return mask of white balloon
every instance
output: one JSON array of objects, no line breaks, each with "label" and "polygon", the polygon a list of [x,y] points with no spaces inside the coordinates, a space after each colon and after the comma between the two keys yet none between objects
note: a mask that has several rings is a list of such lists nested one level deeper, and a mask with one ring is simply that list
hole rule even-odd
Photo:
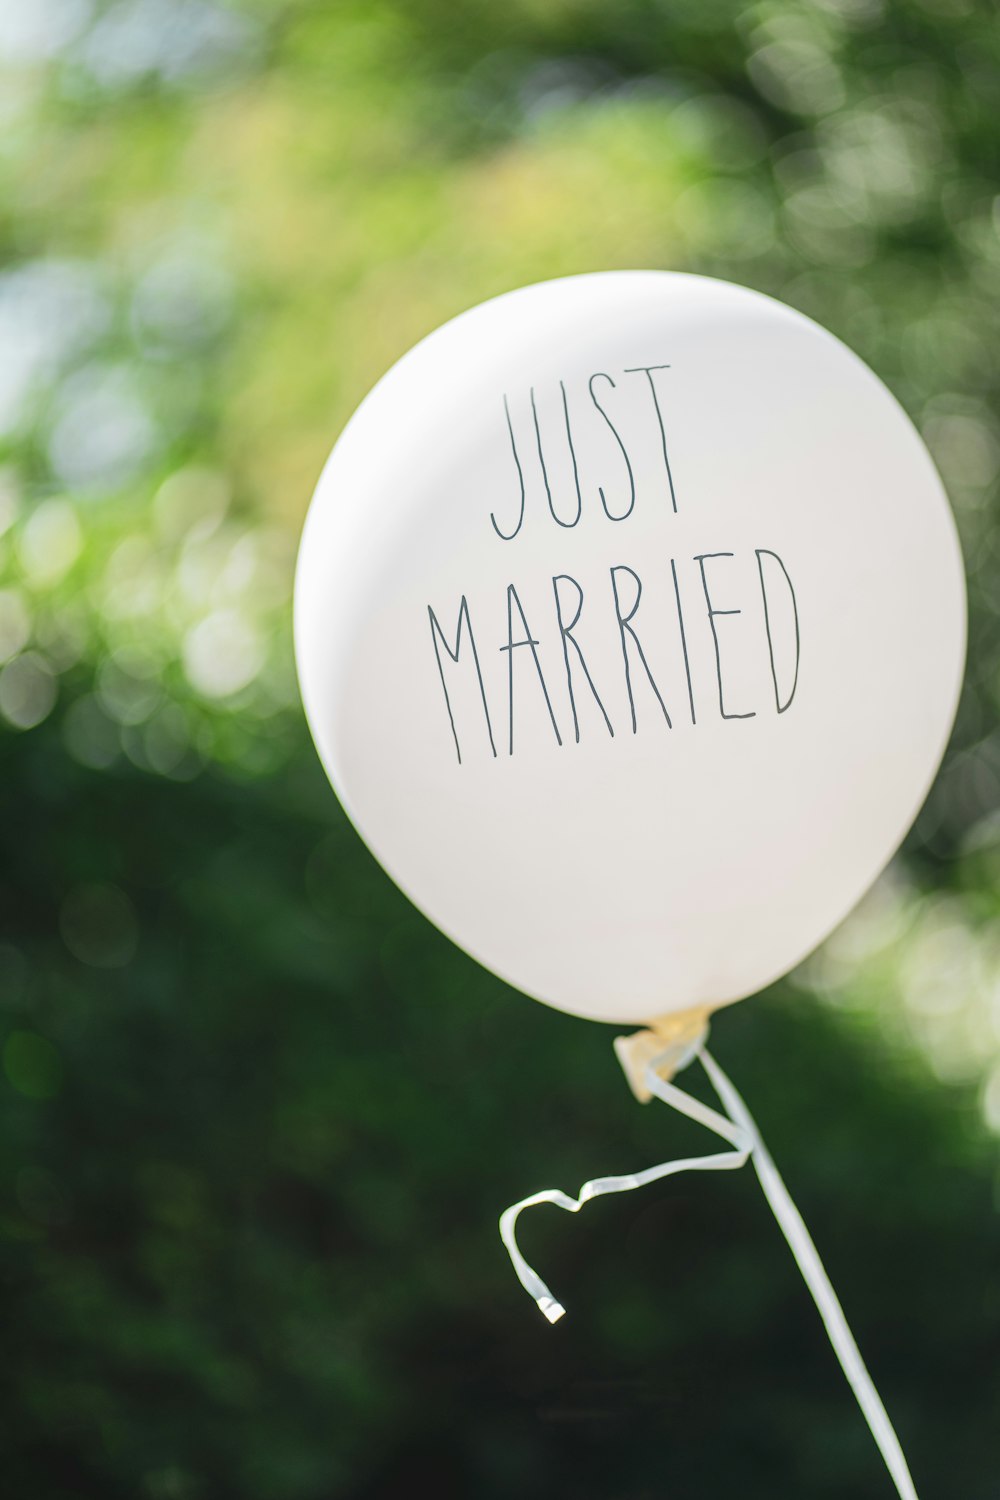
[{"label": "white balloon", "polygon": [[325,769],[360,834],[399,886],[437,925],[486,966],[536,999],[589,1018],[630,1022],[749,996],[796,965],[844,918],[896,849],[925,797],[953,723],[966,649],[964,577],[953,517],[927,450],[893,396],[853,353],[810,320],[767,297],[717,280],[663,272],[612,272],[541,283],[489,301],[442,327],[402,358],[360,406],[325,465],[303,532],[296,583],[295,644],[306,712]]}]

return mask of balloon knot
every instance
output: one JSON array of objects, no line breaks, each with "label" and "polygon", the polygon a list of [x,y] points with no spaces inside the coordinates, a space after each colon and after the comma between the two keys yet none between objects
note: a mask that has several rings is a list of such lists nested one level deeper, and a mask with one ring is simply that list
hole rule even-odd
[{"label": "balloon knot", "polygon": [[639,1102],[647,1103],[654,1097],[647,1083],[647,1071],[652,1064],[657,1076],[668,1081],[685,1068],[694,1058],[708,1038],[710,1007],[699,1007],[657,1018],[644,1030],[614,1038],[614,1050],[632,1091]]}]

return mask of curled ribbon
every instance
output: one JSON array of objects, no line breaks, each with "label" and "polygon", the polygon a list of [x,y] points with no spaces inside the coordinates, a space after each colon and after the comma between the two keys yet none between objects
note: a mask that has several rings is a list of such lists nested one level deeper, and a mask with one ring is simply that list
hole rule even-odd
[{"label": "curled ribbon", "polygon": [[[597,1178],[585,1183],[575,1199],[557,1189],[539,1191],[506,1209],[499,1220],[500,1234],[519,1280],[551,1324],[559,1320],[566,1310],[522,1255],[516,1243],[516,1222],[523,1209],[548,1202],[574,1214],[598,1196],[635,1189],[685,1171],[734,1170],[751,1159],[764,1193],[819,1312],[830,1341],[894,1483],[900,1500],[918,1500],[901,1446],[848,1325],[846,1317],[808,1231],[740,1094],[706,1049],[707,1026],[703,1026],[697,1038],[682,1040],[649,1056],[648,1033],[621,1040],[615,1045],[638,1098],[655,1097],[726,1141],[730,1149],[669,1162],[634,1173]],[[693,1098],[662,1075],[672,1076],[697,1057],[723,1106],[725,1115]],[[644,1064],[640,1082],[633,1043],[639,1043],[638,1055]]]}]

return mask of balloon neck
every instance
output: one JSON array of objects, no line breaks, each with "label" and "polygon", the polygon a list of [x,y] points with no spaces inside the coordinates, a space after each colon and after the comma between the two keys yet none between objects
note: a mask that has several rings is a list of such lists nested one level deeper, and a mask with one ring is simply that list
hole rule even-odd
[{"label": "balloon neck", "polygon": [[681,1012],[671,1013],[651,1020],[645,1028],[633,1034],[614,1038],[614,1049],[633,1094],[642,1103],[648,1103],[653,1097],[646,1083],[646,1072],[651,1063],[657,1076],[669,1081],[698,1055],[708,1036],[711,1007],[700,1006]]}]

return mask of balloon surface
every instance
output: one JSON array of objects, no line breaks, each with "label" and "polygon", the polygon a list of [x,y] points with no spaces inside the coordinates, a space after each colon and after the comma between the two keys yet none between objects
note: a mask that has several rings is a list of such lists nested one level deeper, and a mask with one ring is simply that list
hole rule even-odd
[{"label": "balloon surface", "polygon": [[793,967],[841,921],[893,854],[923,801],[948,741],[966,650],[964,576],[953,519],[935,467],[910,421],[877,377],[829,332],[768,297],[716,280],[664,272],[610,272],[534,285],[475,307],[423,340],[378,383],[347,426],[323,471],[303,532],[296,583],[295,648],[304,703],[321,759],[352,821],[389,874],[426,915],[480,962],[534,998],[585,1017],[629,1022],[749,996]]}]

